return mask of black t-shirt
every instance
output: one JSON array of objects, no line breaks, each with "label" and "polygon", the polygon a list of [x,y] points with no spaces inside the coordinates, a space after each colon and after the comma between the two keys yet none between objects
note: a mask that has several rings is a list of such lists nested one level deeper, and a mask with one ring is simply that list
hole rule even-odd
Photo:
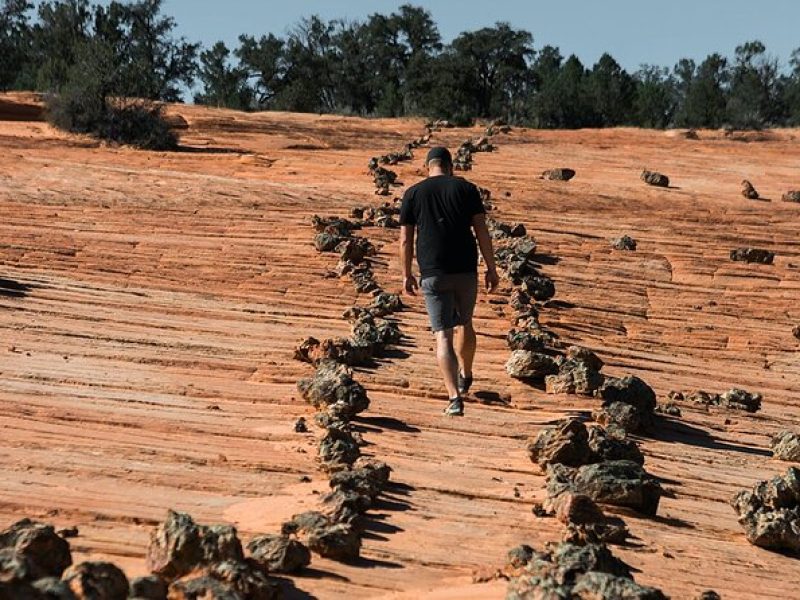
[{"label": "black t-shirt", "polygon": [[404,195],[400,215],[401,225],[417,225],[416,254],[422,277],[440,274],[477,272],[477,245],[471,229],[473,216],[485,212],[477,187],[463,178],[443,175],[428,178],[408,189]]}]

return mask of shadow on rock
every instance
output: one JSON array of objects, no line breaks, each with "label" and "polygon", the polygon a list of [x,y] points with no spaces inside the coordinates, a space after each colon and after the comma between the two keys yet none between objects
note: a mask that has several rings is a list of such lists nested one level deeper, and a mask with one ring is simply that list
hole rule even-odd
[{"label": "shadow on rock", "polygon": [[759,456],[769,457],[773,454],[767,449],[750,447],[717,440],[709,432],[682,422],[662,418],[659,423],[648,432],[646,437],[654,440],[667,442],[680,443],[708,449],[730,451]]},{"label": "shadow on rock", "polygon": [[412,433],[419,433],[420,429],[414,426],[409,425],[398,419],[391,417],[371,417],[359,416],[354,419],[354,423],[370,426],[376,431],[390,430],[394,431]]},{"label": "shadow on rock", "polygon": [[31,290],[33,286],[10,279],[0,277],[0,297],[7,297],[18,298],[25,297]]}]

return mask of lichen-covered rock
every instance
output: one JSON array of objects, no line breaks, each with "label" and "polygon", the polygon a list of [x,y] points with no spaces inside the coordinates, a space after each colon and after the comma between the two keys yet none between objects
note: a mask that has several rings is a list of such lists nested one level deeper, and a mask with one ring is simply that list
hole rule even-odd
[{"label": "lichen-covered rock", "polygon": [[254,561],[222,561],[193,572],[171,584],[169,588],[169,600],[276,600],[281,596],[278,586],[270,580],[262,567]]},{"label": "lichen-covered rock", "polygon": [[775,253],[764,249],[748,248],[738,248],[730,251],[730,261],[753,263],[769,265],[773,264],[775,256]]},{"label": "lichen-covered rock", "polygon": [[365,389],[360,384],[353,380],[351,372],[344,366],[331,361],[321,361],[313,377],[300,380],[297,385],[304,398],[318,409],[326,411],[333,416],[345,420],[349,420],[369,407],[369,401]]},{"label": "lichen-covered rock", "polygon": [[747,412],[754,413],[760,410],[761,406],[762,398],[761,394],[757,393],[751,393],[741,389],[733,388],[720,396],[720,404],[725,407],[738,410],[743,410]]},{"label": "lichen-covered rock", "polygon": [[166,521],[151,533],[147,556],[147,566],[150,571],[168,580],[172,580],[187,574],[196,568],[204,565],[225,560],[239,561],[243,559],[243,552],[234,527],[226,525],[208,526],[197,525],[188,514],[169,510]]},{"label": "lichen-covered rock", "polygon": [[535,352],[543,352],[550,341],[550,336],[540,330],[512,329],[507,335],[507,341],[508,347],[512,350],[523,350]]},{"label": "lichen-covered rock", "polygon": [[707,590],[702,592],[697,596],[696,600],[722,600],[721,596],[716,592],[712,590]]},{"label": "lichen-covered rock", "polygon": [[657,404],[655,392],[647,383],[635,376],[626,376],[622,378],[606,377],[601,387],[594,393],[604,401],[596,419],[603,424],[615,424],[630,432],[634,432],[651,424],[654,419],[654,410]]},{"label": "lichen-covered rock", "polygon": [[363,314],[353,323],[352,330],[353,341],[356,345],[381,349],[388,345],[394,345],[399,343],[402,339],[402,334],[397,323],[384,319],[374,317],[370,314]]},{"label": "lichen-covered rock", "polygon": [[357,224],[345,219],[333,216],[321,217],[317,215],[313,215],[311,219],[312,226],[316,232],[321,233],[325,232],[337,235],[341,237],[346,237],[350,235],[352,231],[361,227]]},{"label": "lichen-covered rock", "polygon": [[129,583],[123,571],[111,563],[99,562],[84,562],[70,567],[63,573],[63,581],[67,583],[70,589],[79,600],[127,600],[129,592]]},{"label": "lichen-covered rock", "polygon": [[605,429],[601,427],[594,427],[589,430],[588,443],[591,453],[592,462],[624,460],[629,460],[640,465],[644,465],[644,456],[635,441],[612,435]]},{"label": "lichen-covered rock", "polygon": [[347,469],[351,465],[360,457],[360,452],[359,445],[357,441],[350,432],[344,429],[332,427],[328,429],[319,444],[319,458],[324,469],[331,472]]},{"label": "lichen-covered rock", "polygon": [[395,313],[403,309],[403,303],[401,297],[397,294],[382,292],[376,295],[369,307],[370,314],[375,317],[380,317]]},{"label": "lichen-covered rock", "polygon": [[0,550],[9,550],[19,556],[24,558],[29,580],[33,580],[51,576],[60,577],[66,568],[72,564],[69,543],[56,533],[52,526],[36,522],[29,519],[23,519],[13,524],[8,528],[0,532]]},{"label": "lichen-covered rock", "polygon": [[741,193],[744,198],[753,200],[759,199],[759,194],[751,182],[747,180],[743,180],[741,184]]},{"label": "lichen-covered rock", "polygon": [[566,493],[586,495],[597,503],[628,507],[649,516],[654,516],[657,512],[662,492],[660,482],[644,470],[640,464],[626,460],[618,460],[585,465],[575,469],[558,464],[549,464],[547,472],[547,490],[550,503],[555,503],[560,495]]},{"label": "lichen-covered rock", "polygon": [[528,294],[536,300],[544,302],[554,297],[556,293],[555,283],[549,277],[541,276],[526,276],[522,278],[520,285],[522,289]]},{"label": "lichen-covered rock", "polygon": [[534,440],[529,441],[527,448],[530,459],[544,469],[547,465],[556,463],[575,467],[590,463],[591,457],[591,452],[588,442],[589,435],[586,426],[578,419],[573,418],[560,421],[555,427],[543,429]]},{"label": "lichen-covered rock", "polygon": [[789,191],[782,195],[782,200],[788,202],[793,202],[800,203],[800,190],[793,190]]},{"label": "lichen-covered rock", "polygon": [[558,374],[547,376],[545,380],[547,392],[555,394],[560,393],[572,394],[591,395],[602,386],[605,377],[600,373],[603,363],[593,352],[584,348],[573,346],[568,349],[566,359],[559,363]]},{"label": "lichen-covered rock", "polygon": [[644,427],[642,416],[638,409],[632,405],[617,401],[605,404],[598,409],[592,412],[592,416],[595,421],[607,428],[615,428],[620,429],[625,432],[636,432],[640,430]]},{"label": "lichen-covered rock", "polygon": [[542,379],[547,375],[557,372],[558,368],[556,362],[551,356],[541,353],[522,350],[514,350],[506,364],[506,370],[510,376],[519,379]]},{"label": "lichen-covered rock", "polygon": [[323,557],[342,562],[351,562],[359,559],[361,546],[361,539],[356,529],[347,524],[335,524],[330,526],[315,529],[309,532],[306,542],[310,549]]},{"label": "lichen-covered rock", "polygon": [[668,597],[656,588],[639,585],[630,578],[616,576],[600,572],[589,572],[579,577],[572,589],[573,598],[581,600],[668,600]]},{"label": "lichen-covered rock", "polygon": [[347,238],[341,236],[334,233],[323,232],[314,236],[313,243],[317,251],[322,252],[333,252],[342,242],[346,241]]},{"label": "lichen-covered rock", "polygon": [[530,546],[526,544],[521,545],[516,547],[509,551],[507,555],[507,564],[512,569],[518,569],[525,566],[534,556],[534,549]]},{"label": "lichen-covered rock", "polygon": [[566,529],[563,541],[579,545],[592,544],[623,544],[629,536],[629,531],[621,519],[613,517],[607,517],[590,497],[578,494],[566,493],[555,499],[553,508],[557,519],[565,525]]},{"label": "lichen-covered rock", "polygon": [[354,264],[362,263],[367,257],[376,255],[376,248],[368,239],[360,237],[354,237],[343,241],[334,248],[340,255],[341,261],[348,261]]},{"label": "lichen-covered rock", "polygon": [[555,168],[544,171],[539,178],[548,180],[567,181],[571,180],[576,174],[575,170],[568,168]]},{"label": "lichen-covered rock", "polygon": [[[37,580],[31,584],[36,591],[42,595],[42,600],[79,600],[73,592],[66,581],[53,577],[48,577]],[[151,600],[148,596],[137,596],[131,592],[130,598],[141,598],[141,600]],[[163,597],[151,598],[154,600],[166,600],[166,592]],[[2,592],[0,592],[0,598],[3,598]]]},{"label": "lichen-covered rock", "polygon": [[135,598],[143,600],[167,600],[168,584],[161,578],[157,576],[136,577],[130,581],[130,590],[129,594],[130,598]]},{"label": "lichen-covered rock", "polygon": [[261,535],[250,541],[247,547],[252,559],[264,566],[269,573],[294,573],[308,566],[311,562],[311,555],[309,550],[299,541],[284,535]]},{"label": "lichen-covered rock", "polygon": [[374,353],[373,345],[363,345],[353,340],[346,338],[329,338],[321,341],[313,337],[307,337],[295,350],[294,359],[316,365],[325,360],[330,360],[350,366],[362,366],[370,364]]},{"label": "lichen-covered rock", "polygon": [[385,463],[379,461],[359,459],[352,469],[333,474],[330,479],[330,488],[337,488],[367,495],[374,500],[384,491],[389,482],[392,469]]},{"label": "lichen-covered rock", "polygon": [[754,545],[773,550],[800,553],[800,469],[791,466],[784,476],[776,476],[771,479],[757,483],[751,491],[741,491],[732,498],[731,504],[738,516],[738,520],[745,530],[746,538]]},{"label": "lichen-covered rock", "polygon": [[634,239],[628,235],[623,235],[622,237],[616,238],[611,241],[611,245],[613,249],[624,251],[635,251],[637,247],[637,243],[635,239]]},{"label": "lichen-covered rock", "polygon": [[645,170],[643,170],[640,177],[643,181],[649,185],[659,187],[669,187],[670,181],[667,176],[657,172]]},{"label": "lichen-covered rock", "polygon": [[788,431],[782,431],[772,438],[770,446],[774,457],[780,460],[794,462],[800,462],[800,435],[794,432]]}]

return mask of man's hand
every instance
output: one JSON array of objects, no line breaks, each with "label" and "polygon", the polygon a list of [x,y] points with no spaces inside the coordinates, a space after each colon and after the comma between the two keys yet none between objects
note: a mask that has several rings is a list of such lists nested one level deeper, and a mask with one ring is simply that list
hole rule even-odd
[{"label": "man's hand", "polygon": [[499,284],[499,277],[497,271],[494,269],[490,269],[486,271],[485,280],[486,289],[490,293],[495,291]]},{"label": "man's hand", "polygon": [[404,277],[404,290],[407,294],[412,296],[416,296],[417,290],[419,286],[416,278],[412,275]]}]

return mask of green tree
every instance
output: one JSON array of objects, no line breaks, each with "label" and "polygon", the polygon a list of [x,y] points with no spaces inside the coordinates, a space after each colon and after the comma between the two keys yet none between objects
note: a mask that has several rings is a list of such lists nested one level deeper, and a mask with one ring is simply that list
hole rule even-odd
[{"label": "green tree", "polygon": [[270,33],[257,40],[252,36],[242,35],[239,38],[240,45],[235,51],[240,67],[245,69],[255,95],[255,103],[258,108],[265,109],[270,107],[274,98],[282,89],[285,70],[283,54],[284,41]]},{"label": "green tree", "polygon": [[792,126],[800,126],[800,47],[792,52],[789,64],[792,70],[790,74],[782,79],[780,90],[782,101],[786,109],[787,123]]},{"label": "green tree", "polygon": [[634,97],[633,110],[634,119],[637,125],[650,128],[665,128],[671,124],[676,110],[676,94],[675,83],[668,69],[652,65],[643,65],[635,75],[636,89]]},{"label": "green tree", "polygon": [[68,81],[70,68],[77,62],[78,54],[85,47],[91,36],[91,23],[92,13],[88,0],[56,0],[41,3],[38,8],[38,20],[34,25],[32,31],[32,62],[37,65],[35,80],[36,89],[47,92],[59,91]]},{"label": "green tree", "polygon": [[633,113],[634,87],[633,79],[608,53],[604,53],[588,75],[587,85],[589,95],[600,125],[605,127],[616,126],[631,122]]},{"label": "green tree", "polygon": [[679,89],[681,93],[681,100],[676,119],[679,126],[718,128],[726,122],[727,116],[726,112],[727,98],[726,93],[729,76],[726,59],[719,54],[715,53],[708,56],[696,69],[692,61],[682,60],[676,67],[676,75],[679,80]]},{"label": "green tree", "polygon": [[758,40],[738,46],[735,51],[735,62],[731,72],[730,92],[727,104],[728,119],[733,126],[741,128],[759,128],[768,124],[773,124],[783,117],[778,98],[778,62],[766,55],[766,47]]},{"label": "green tree", "polygon": [[195,96],[195,103],[241,110],[250,110],[254,93],[248,85],[248,74],[246,69],[239,66],[229,66],[231,52],[223,42],[219,41],[211,49],[203,51],[200,56],[199,78],[203,84],[203,91]]},{"label": "green tree", "polygon": [[0,91],[5,91],[15,86],[19,81],[25,69],[26,63],[30,58],[31,50],[31,32],[29,20],[29,12],[33,5],[27,0],[4,0],[0,8]]}]

